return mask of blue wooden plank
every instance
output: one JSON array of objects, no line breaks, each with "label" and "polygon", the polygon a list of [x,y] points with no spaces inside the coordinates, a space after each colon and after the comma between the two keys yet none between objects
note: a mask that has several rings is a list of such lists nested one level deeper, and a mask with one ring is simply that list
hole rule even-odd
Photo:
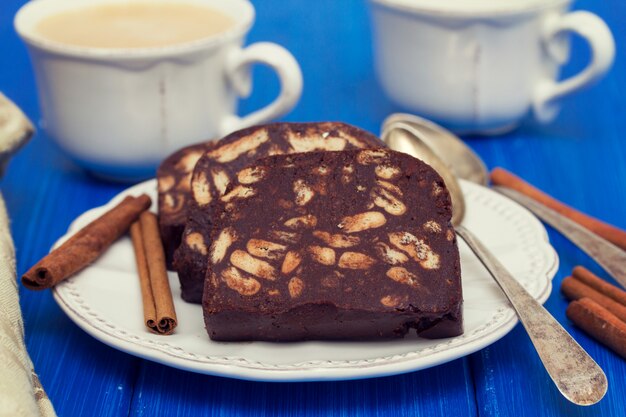
[{"label": "blue wooden plank", "polygon": [[[47,293],[22,293],[28,347],[42,380],[61,415],[194,415],[204,416],[251,415],[364,415],[483,415],[487,416],[626,415],[625,402],[620,389],[626,382],[625,362],[571,326],[564,315],[566,303],[555,290],[546,306],[567,327],[607,372],[611,389],[599,406],[578,409],[564,401],[550,384],[524,332],[519,326],[500,342],[466,359],[417,373],[374,380],[335,383],[275,384],[245,382],[191,374],[136,359],[107,347],[86,335],[66,318]],[[597,88],[580,94],[565,102],[558,121],[546,127],[528,122],[522,129],[501,138],[467,138],[490,166],[503,165],[561,199],[625,228],[623,209],[626,205],[623,182],[626,177],[626,149],[621,134],[626,128],[622,114],[626,89],[625,60],[619,53],[614,71]],[[258,22],[250,36],[250,41],[271,40],[286,46],[299,60],[306,80],[301,103],[285,120],[344,120],[376,132],[382,119],[395,109],[383,96],[373,74],[368,17],[362,0],[302,2],[296,0],[288,2],[256,2]],[[13,162],[2,186],[13,221],[12,227],[18,253],[18,271],[23,271],[44,253],[78,213],[109,200],[122,186],[99,182],[81,172],[43,135],[39,135]],[[11,63],[0,66],[0,87],[36,120],[38,116],[32,73],[24,49],[10,27],[13,13],[23,1],[5,0],[0,8],[0,48]],[[278,89],[276,79],[267,69],[255,69],[256,85],[252,97],[241,104],[243,114],[271,101]],[[625,6],[617,0],[602,2],[581,2],[582,7],[597,10],[610,24],[619,43],[626,36]],[[561,257],[562,266],[555,281],[556,285],[576,264],[584,263],[601,272],[581,253],[556,233],[549,234]],[[582,67],[587,56],[581,42],[576,42],[574,60],[565,70],[569,74]]]},{"label": "blue wooden plank", "polygon": [[423,417],[439,415],[462,416],[475,415],[476,409],[472,384],[465,383],[471,376],[467,361],[462,359],[428,370],[398,376],[356,381],[313,383],[259,383],[193,374],[146,362],[141,370],[131,412],[134,416],[167,416],[171,415],[205,417],[226,416],[378,416],[408,416]]}]

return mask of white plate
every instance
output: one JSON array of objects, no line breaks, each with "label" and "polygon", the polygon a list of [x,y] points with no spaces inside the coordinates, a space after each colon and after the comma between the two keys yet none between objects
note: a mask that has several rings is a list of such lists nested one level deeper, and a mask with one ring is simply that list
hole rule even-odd
[{"label": "white plate", "polygon": [[[236,343],[214,342],[209,339],[204,329],[201,307],[181,301],[177,276],[170,272],[170,280],[179,322],[176,332],[170,336],[157,336],[144,328],[140,292],[131,240],[125,236],[117,242],[95,263],[74,277],[57,286],[53,291],[56,302],[76,324],[94,337],[115,348],[146,359],[189,371],[252,380],[283,381],[339,380],[373,377],[407,372],[426,368],[462,357],[491,344],[507,334],[517,322],[516,316],[497,285],[464,243],[460,241],[464,303],[465,334],[449,339],[427,340],[411,335],[404,339],[374,342],[320,342],[278,343],[256,342]],[[551,291],[551,279],[558,268],[558,257],[548,242],[546,231],[538,220],[517,204],[485,188],[465,182],[461,184],[467,200],[466,224],[504,264],[534,297],[544,303]],[[137,185],[123,192],[106,205],[87,212],[74,221],[67,234],[57,244],[98,216],[125,196],[146,193],[156,201],[156,182],[152,180]]]}]

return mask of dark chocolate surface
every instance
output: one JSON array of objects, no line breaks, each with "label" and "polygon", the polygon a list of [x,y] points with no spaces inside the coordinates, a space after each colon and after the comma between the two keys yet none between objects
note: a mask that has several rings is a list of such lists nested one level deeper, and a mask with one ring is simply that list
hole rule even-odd
[{"label": "dark chocolate surface", "polygon": [[210,225],[197,218],[199,226],[214,229],[208,239],[197,232],[180,246],[209,258],[203,301],[206,327],[211,338],[217,340],[363,339],[401,337],[413,328],[426,337],[447,337],[462,334],[462,302],[459,253],[452,225],[450,198],[441,178],[428,165],[407,155],[383,149],[358,151],[306,153],[266,158],[241,171],[212,209],[214,218]]},{"label": "dark chocolate surface", "polygon": [[[385,145],[376,137],[363,130],[347,124],[336,122],[324,122],[320,123],[276,123],[244,129],[233,133],[219,141],[198,160],[193,175],[191,188],[195,189],[196,199],[188,198],[187,213],[187,221],[183,231],[186,236],[200,234],[208,242],[214,216],[213,207],[239,170],[253,163],[260,158],[275,155],[317,151],[337,151],[347,149],[377,148]],[[190,249],[189,245],[181,245],[175,256],[175,268],[179,276],[183,299],[189,302],[200,303],[206,270],[206,254]]]}]

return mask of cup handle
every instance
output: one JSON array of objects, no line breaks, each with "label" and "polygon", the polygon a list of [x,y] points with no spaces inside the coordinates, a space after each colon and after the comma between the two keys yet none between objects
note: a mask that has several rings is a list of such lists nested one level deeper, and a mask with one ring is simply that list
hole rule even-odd
[{"label": "cup handle", "polygon": [[276,44],[265,42],[259,42],[242,49],[238,49],[231,52],[227,59],[226,66],[226,77],[239,96],[245,98],[251,93],[252,87],[250,68],[253,64],[260,63],[268,66],[277,72],[280,83],[280,92],[277,98],[266,106],[243,117],[229,116],[222,122],[220,132],[223,136],[233,131],[269,121],[285,114],[295,106],[301,95],[303,82],[301,70],[295,58],[284,48]]},{"label": "cup handle", "polygon": [[604,21],[594,14],[584,11],[578,11],[563,15],[556,15],[547,19],[544,28],[543,35],[544,43],[548,53],[561,65],[566,61],[569,53],[568,46],[561,35],[570,32],[577,34],[587,41],[590,47],[591,59],[588,65],[579,73],[567,79],[558,82],[551,79],[545,79],[539,82],[534,92],[533,107],[534,114],[539,121],[544,122],[551,121],[556,115],[559,109],[557,101],[564,97],[592,84],[601,78],[610,68],[613,62],[615,53],[615,42],[610,30]]}]

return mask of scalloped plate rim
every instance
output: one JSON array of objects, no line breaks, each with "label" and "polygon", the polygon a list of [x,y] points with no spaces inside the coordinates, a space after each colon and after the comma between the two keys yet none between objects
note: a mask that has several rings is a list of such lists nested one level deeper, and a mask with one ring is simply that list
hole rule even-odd
[{"label": "scalloped plate rim", "polygon": [[[360,379],[393,375],[421,370],[457,359],[473,353],[494,343],[510,332],[519,321],[509,306],[502,314],[510,316],[503,319],[489,331],[477,338],[457,344],[451,348],[437,351],[436,346],[431,348],[434,352],[413,357],[407,357],[415,351],[388,357],[354,361],[329,361],[329,365],[321,361],[296,363],[285,366],[248,361],[244,358],[223,356],[212,360],[195,360],[174,355],[162,348],[145,345],[153,343],[146,339],[142,343],[132,342],[104,329],[78,313],[71,302],[64,298],[64,293],[72,291],[73,285],[71,279],[52,289],[54,300],[75,324],[96,339],[114,348],[139,357],[179,369],[205,374],[254,381],[291,382],[342,380]],[[462,180],[463,189],[467,187],[495,195],[525,214],[544,244],[542,248],[552,263],[544,272],[545,285],[536,297],[542,304],[548,299],[552,289],[552,279],[558,270],[559,260],[557,253],[549,243],[547,231],[540,221],[524,208],[511,200],[486,188]],[[105,205],[88,210],[73,221],[68,228],[68,232],[55,243],[54,248],[70,237],[73,229],[106,208],[115,204],[126,195],[142,192],[149,187],[156,188],[156,179],[151,179],[128,188],[115,196]],[[454,342],[458,338],[442,339]],[[342,366],[332,362],[342,362]]]}]

